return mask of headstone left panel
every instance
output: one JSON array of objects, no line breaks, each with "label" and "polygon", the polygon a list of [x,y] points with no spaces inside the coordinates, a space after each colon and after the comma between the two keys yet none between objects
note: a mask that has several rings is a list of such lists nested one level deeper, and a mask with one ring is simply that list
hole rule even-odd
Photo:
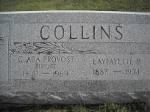
[{"label": "headstone left panel", "polygon": [[8,73],[8,67],[9,69],[8,64],[8,45],[9,31],[9,23],[0,23],[0,81],[4,82],[2,81],[8,81],[9,78]]}]

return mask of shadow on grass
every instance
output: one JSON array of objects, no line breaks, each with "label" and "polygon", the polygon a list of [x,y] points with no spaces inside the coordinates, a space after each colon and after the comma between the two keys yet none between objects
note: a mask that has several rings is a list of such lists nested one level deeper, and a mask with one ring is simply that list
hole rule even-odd
[{"label": "shadow on grass", "polygon": [[142,103],[134,103],[122,104],[118,104],[110,103],[102,105],[36,105],[20,106],[20,107],[17,105],[9,106],[11,105],[5,105],[5,107],[4,108],[0,110],[2,112],[149,112],[149,108],[148,104],[144,103],[140,102]]}]

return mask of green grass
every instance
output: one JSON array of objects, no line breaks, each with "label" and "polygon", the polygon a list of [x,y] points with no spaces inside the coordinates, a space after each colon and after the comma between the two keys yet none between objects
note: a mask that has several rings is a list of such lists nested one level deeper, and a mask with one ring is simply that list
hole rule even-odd
[{"label": "green grass", "polygon": [[150,11],[150,0],[0,0],[0,11],[23,11],[40,10],[105,10],[128,11]]},{"label": "green grass", "polygon": [[[85,106],[80,106],[78,105],[74,106],[70,106],[69,108],[67,107],[68,108],[53,107],[45,109],[39,109],[41,108],[30,110],[32,112],[128,112],[127,108],[122,106],[120,106],[116,104],[106,104],[102,107],[103,106],[97,106],[93,108]],[[27,110],[26,112],[28,112]]]},{"label": "green grass", "polygon": [[[39,106],[31,107],[27,109],[23,108],[24,111],[23,112],[145,112],[149,112],[148,107],[145,103],[140,103],[124,104],[120,104],[108,103],[110,104],[98,105],[67,105],[61,106],[63,105],[43,106]],[[22,111],[23,110],[18,110],[15,112],[20,112],[20,111],[22,112]]]}]

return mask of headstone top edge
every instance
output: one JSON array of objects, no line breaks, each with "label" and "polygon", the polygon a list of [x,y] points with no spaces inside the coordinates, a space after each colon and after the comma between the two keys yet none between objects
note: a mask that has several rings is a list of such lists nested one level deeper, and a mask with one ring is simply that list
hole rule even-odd
[{"label": "headstone top edge", "polygon": [[47,14],[50,13],[48,14],[59,13],[67,13],[68,14],[73,13],[74,14],[79,13],[83,13],[87,14],[85,13],[89,14],[87,13],[100,14],[127,14],[131,15],[129,14],[133,15],[131,14],[142,15],[150,15],[150,12],[132,12],[118,11],[97,11],[83,10],[48,10],[46,11],[12,11],[4,12],[0,12],[0,14],[5,14],[3,15],[7,14],[5,15],[10,14],[39,14],[43,13]]}]

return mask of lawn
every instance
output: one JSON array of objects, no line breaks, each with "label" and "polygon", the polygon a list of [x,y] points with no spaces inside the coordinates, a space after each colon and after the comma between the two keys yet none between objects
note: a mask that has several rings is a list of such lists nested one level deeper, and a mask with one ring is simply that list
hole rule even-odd
[{"label": "lawn", "polygon": [[[144,103],[135,103],[121,104],[107,103],[109,104],[99,105],[37,105],[31,106],[31,105],[27,107],[26,105],[26,107],[12,108],[7,109],[6,108],[7,112],[150,112],[149,109],[149,107]],[[0,110],[2,112],[4,111],[2,111]],[[5,110],[4,112],[6,112]]]},{"label": "lawn", "polygon": [[0,0],[0,11],[22,11],[39,10],[105,10],[122,11],[150,11],[150,0]]}]

